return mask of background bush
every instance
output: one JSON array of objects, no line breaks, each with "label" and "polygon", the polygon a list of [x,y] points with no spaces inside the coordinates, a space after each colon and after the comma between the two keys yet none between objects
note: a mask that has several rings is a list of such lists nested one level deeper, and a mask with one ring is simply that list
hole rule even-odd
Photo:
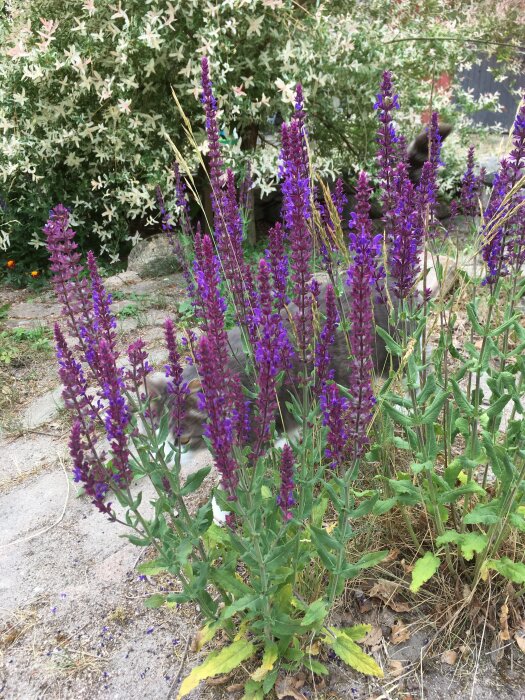
[{"label": "background bush", "polygon": [[[226,0],[215,4],[194,0],[126,0],[114,3],[97,0],[24,0],[6,5],[0,25],[3,53],[0,62],[0,118],[2,147],[0,158],[0,194],[2,201],[0,245],[19,261],[30,260],[33,267],[43,253],[41,228],[51,207],[60,200],[74,209],[73,223],[82,246],[89,245],[115,263],[148,226],[154,226],[157,213],[154,192],[157,183],[167,192],[167,206],[172,206],[170,163],[173,157],[168,135],[195,165],[171,89],[175,91],[204,152],[206,148],[199,97],[199,57],[208,54],[219,104],[226,156],[240,172],[247,157],[253,162],[254,179],[265,193],[275,186],[276,158],[275,115],[289,115],[293,87],[298,80],[303,83],[315,147],[315,164],[322,175],[344,170],[354,172],[373,158],[375,126],[371,95],[385,66],[394,70],[404,106],[403,127],[409,134],[421,126],[421,115],[432,101],[445,119],[454,119],[450,89],[431,91],[434,79],[474,60],[476,45],[465,45],[464,38],[492,36],[502,39],[514,10],[508,9],[489,26],[486,12],[475,12],[471,3],[397,0],[395,11],[387,0],[318,2],[286,0]],[[454,87],[463,111],[472,102]],[[452,139],[450,151],[459,144]]]}]

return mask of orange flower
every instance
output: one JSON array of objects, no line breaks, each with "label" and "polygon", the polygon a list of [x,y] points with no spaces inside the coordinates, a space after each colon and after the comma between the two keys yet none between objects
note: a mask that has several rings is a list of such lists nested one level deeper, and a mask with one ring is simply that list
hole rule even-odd
[{"label": "orange flower", "polygon": [[7,261],[6,265],[8,269],[14,269],[14,268],[16,264],[15,260],[11,259]]},{"label": "orange flower", "polygon": [[35,278],[39,276],[40,275],[40,271],[36,270],[34,270],[30,272],[31,276],[31,277]]}]

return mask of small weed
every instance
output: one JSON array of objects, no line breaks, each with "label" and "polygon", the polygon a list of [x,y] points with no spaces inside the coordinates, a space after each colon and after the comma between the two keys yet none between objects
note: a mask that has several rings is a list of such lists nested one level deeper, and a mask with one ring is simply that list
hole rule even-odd
[{"label": "small weed", "polygon": [[0,333],[0,365],[25,364],[25,358],[35,353],[47,353],[52,349],[51,340],[51,331],[47,328],[43,326],[31,329],[23,328],[18,328],[8,329]]},{"label": "small weed", "polygon": [[142,313],[142,309],[134,303],[130,303],[125,306],[117,313],[117,317],[122,318],[136,318]]}]

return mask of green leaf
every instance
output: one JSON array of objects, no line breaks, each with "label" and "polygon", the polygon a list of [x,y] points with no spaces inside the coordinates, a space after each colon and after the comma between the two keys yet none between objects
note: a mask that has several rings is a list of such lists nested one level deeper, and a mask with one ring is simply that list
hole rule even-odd
[{"label": "green leaf", "polygon": [[436,421],[441,411],[443,405],[448,395],[448,392],[444,390],[440,390],[436,396],[431,404],[424,413],[419,422],[423,425],[431,424]]},{"label": "green leaf", "polygon": [[355,642],[363,640],[373,627],[369,624],[360,624],[347,628],[341,630],[345,635],[349,637]]},{"label": "green leaf", "polygon": [[425,553],[425,555],[417,561],[412,572],[412,580],[410,585],[410,589],[413,593],[417,593],[423,584],[431,578],[437,571],[441,562],[442,561],[430,551]]},{"label": "green leaf", "polygon": [[383,677],[384,673],[372,657],[368,656],[345,632],[332,628],[330,630],[334,636],[328,635],[322,641],[332,648],[336,655],[348,665],[355,670],[366,675],[379,677]]},{"label": "green leaf", "polygon": [[497,560],[489,560],[484,564],[483,569],[488,570],[493,569],[509,580],[520,585],[525,585],[525,564],[518,562],[514,562],[507,557],[503,557]]},{"label": "green leaf", "polygon": [[478,524],[489,525],[498,523],[500,520],[499,514],[494,504],[478,504],[473,510],[466,514],[463,520],[465,524]]},{"label": "green leaf", "polygon": [[197,491],[206,477],[209,473],[212,467],[207,466],[189,475],[183,487],[180,492],[182,496],[188,495]]},{"label": "green leaf", "polygon": [[492,330],[489,334],[490,337],[497,337],[511,326],[521,319],[521,313],[519,313],[509,319],[496,328]]},{"label": "green leaf", "polygon": [[329,670],[323,664],[311,656],[309,656],[304,658],[303,663],[306,668],[312,672],[317,675],[329,675]]},{"label": "green leaf", "polygon": [[301,622],[301,626],[306,627],[316,626],[324,620],[327,614],[326,604],[323,599],[318,599],[309,605]]},{"label": "green leaf", "polygon": [[167,567],[159,562],[155,560],[156,561],[146,562],[142,564],[137,567],[138,572],[145,575],[153,576],[157,575],[162,572],[166,571]]},{"label": "green leaf", "polygon": [[270,489],[267,485],[263,484],[261,487],[261,495],[264,500],[268,499],[272,497],[272,493]]},{"label": "green leaf", "polygon": [[444,544],[451,543],[458,545],[464,558],[468,561],[472,560],[475,553],[479,553],[483,552],[487,544],[488,540],[484,534],[475,532],[463,533],[459,533],[453,530],[449,530],[435,540],[438,547]]},{"label": "green leaf", "polygon": [[400,358],[403,354],[403,350],[401,346],[390,336],[386,330],[379,326],[376,326],[375,330],[377,334],[384,340],[387,350],[388,348],[389,353]]},{"label": "green leaf", "polygon": [[266,642],[261,666],[251,674],[252,681],[261,682],[273,668],[278,658],[278,647],[276,643],[271,641]]},{"label": "green leaf", "polygon": [[144,606],[149,609],[156,609],[161,607],[166,601],[166,596],[162,594],[155,594],[145,599]]},{"label": "green leaf", "polygon": [[400,425],[404,427],[410,427],[414,424],[410,416],[403,413],[396,409],[387,402],[385,401],[382,405],[382,409],[387,413],[390,418]]},{"label": "green leaf", "polygon": [[178,700],[189,694],[192,690],[198,686],[201,681],[214,676],[228,673],[245,661],[253,656],[257,650],[257,646],[243,638],[241,638],[230,645],[218,651],[210,653],[202,664],[194,668],[182,683],[177,696]]},{"label": "green leaf", "polygon": [[381,515],[387,512],[392,509],[396,505],[398,501],[397,497],[393,497],[388,499],[376,502],[372,511],[374,515]]},{"label": "green leaf", "polygon": [[477,315],[477,311],[473,303],[469,303],[466,307],[468,317],[475,331],[478,335],[483,336],[484,334],[484,330],[480,323]]},{"label": "green leaf", "polygon": [[253,595],[248,595],[240,598],[235,601],[231,604],[225,607],[221,615],[221,619],[226,620],[230,619],[237,613],[252,607],[254,603],[258,600],[258,597]]},{"label": "green leaf", "polygon": [[334,538],[329,535],[327,531],[323,528],[319,528],[311,525],[310,530],[312,537],[318,549],[322,548],[326,548],[332,550],[337,550],[342,549],[343,545],[338,541]]},{"label": "green leaf", "polygon": [[268,695],[274,686],[276,681],[279,669],[277,668],[268,674],[265,678],[263,682],[263,686],[262,686],[265,696]]},{"label": "green leaf", "polygon": [[486,547],[488,542],[488,537],[481,533],[471,532],[465,534],[461,546],[461,550],[464,557],[468,562],[473,559],[475,553],[482,553]]},{"label": "green leaf", "polygon": [[463,496],[469,494],[484,495],[486,492],[481,486],[474,481],[469,481],[471,482],[442,494],[438,498],[438,502],[443,504],[448,503],[453,503]]},{"label": "green leaf", "polygon": [[510,400],[511,398],[510,394],[505,394],[497,399],[494,403],[492,403],[489,407],[483,414],[489,417],[489,418],[493,418],[500,415],[503,409]]},{"label": "green leaf", "polygon": [[454,398],[458,407],[463,414],[469,417],[473,415],[474,411],[474,408],[467,399],[466,396],[459,386],[459,385],[453,378],[450,380],[453,390]]}]

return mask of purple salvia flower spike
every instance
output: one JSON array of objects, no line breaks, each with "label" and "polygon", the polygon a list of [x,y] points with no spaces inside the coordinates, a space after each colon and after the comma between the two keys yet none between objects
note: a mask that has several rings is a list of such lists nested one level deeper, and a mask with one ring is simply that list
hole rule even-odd
[{"label": "purple salvia flower spike", "polygon": [[287,289],[289,269],[289,262],[285,247],[285,230],[278,221],[269,231],[268,235],[269,239],[269,247],[266,251],[265,256],[271,270],[273,286],[273,292],[278,309],[283,307],[290,302],[287,295]]},{"label": "purple salvia flower spike", "polygon": [[121,487],[128,485],[131,481],[132,475],[129,465],[129,453],[127,431],[130,420],[130,413],[125,396],[125,389],[122,370],[117,367],[116,358],[108,341],[102,337],[99,346],[100,378],[103,396],[107,403],[105,422],[106,434],[111,446],[112,454],[113,472],[112,477],[117,485]]},{"label": "purple salvia flower spike", "polygon": [[208,152],[209,174],[212,193],[212,207],[215,219],[215,228],[217,228],[221,214],[220,211],[220,193],[222,189],[223,179],[223,160],[221,152],[219,137],[219,130],[217,122],[217,103],[212,90],[212,84],[209,73],[209,65],[207,57],[203,57],[201,64],[201,78],[202,92],[201,101],[204,106],[205,112],[205,121],[209,147]]},{"label": "purple salvia flower spike", "polygon": [[480,183],[479,178],[475,175],[474,168],[475,165],[474,160],[475,146],[470,146],[468,150],[467,161],[467,169],[462,179],[461,186],[460,200],[462,213],[466,216],[475,217],[479,212],[478,198],[480,193]]},{"label": "purple salvia flower spike", "polygon": [[56,295],[62,306],[62,314],[65,316],[69,332],[78,338],[81,347],[85,348],[83,340],[79,333],[79,327],[89,327],[92,320],[92,302],[88,279],[79,277],[84,269],[80,262],[81,257],[77,245],[74,241],[75,233],[69,225],[69,211],[60,203],[50,213],[49,219],[43,230],[46,237],[46,246],[50,256],[51,281]]},{"label": "purple salvia flower spike", "polygon": [[285,521],[291,520],[293,516],[291,509],[296,503],[293,493],[294,489],[294,455],[290,446],[286,443],[282,450],[280,474],[280,478],[281,482],[279,494],[277,498],[277,503],[280,507]]},{"label": "purple salvia flower spike", "polygon": [[99,511],[108,515],[112,518],[113,514],[111,508],[111,503],[105,503],[104,498],[109,489],[108,484],[104,481],[96,478],[93,470],[85,456],[84,445],[82,439],[82,423],[76,419],[72,426],[69,444],[69,449],[73,462],[73,469],[74,481],[78,483],[82,483],[85,491]]},{"label": "purple salvia flower spike", "polygon": [[292,348],[280,315],[274,311],[270,279],[270,269],[268,263],[262,258],[259,262],[258,282],[259,294],[259,304],[255,313],[254,325],[257,329],[259,336],[255,346],[255,362],[257,373],[257,383],[259,392],[256,403],[256,415],[255,422],[257,429],[256,449],[253,454],[254,460],[259,457],[262,449],[270,435],[270,426],[273,420],[277,407],[277,377],[281,370],[289,368],[292,354]]},{"label": "purple salvia flower spike", "polygon": [[168,351],[168,362],[165,368],[167,379],[168,377],[167,391],[172,397],[171,429],[172,435],[176,438],[180,438],[182,431],[182,427],[185,415],[185,401],[190,392],[187,385],[183,380],[183,372],[181,364],[181,358],[177,348],[174,325],[171,319],[167,318],[164,325],[166,344]]},{"label": "purple salvia flower spike", "polygon": [[[347,283],[350,287],[351,309],[350,315],[351,325],[350,342],[352,357],[350,365],[349,387],[351,396],[347,417],[348,421],[348,441],[350,452],[351,462],[354,466],[363,453],[368,443],[367,430],[371,420],[375,400],[372,389],[374,341],[374,325],[372,307],[372,290],[377,281],[377,260],[381,250],[381,235],[373,236],[365,224],[360,227],[356,226],[350,235],[350,251],[353,257],[353,261],[349,270]],[[367,184],[366,174],[362,173],[359,178],[361,191],[365,193]],[[360,215],[356,214],[356,221],[360,220]]]},{"label": "purple salvia flower spike", "polygon": [[347,419],[346,415],[349,404],[347,399],[340,395],[337,385],[333,383],[325,383],[320,396],[320,405],[323,416],[323,424],[328,428],[327,439],[327,445],[325,451],[325,456],[330,459],[330,464],[331,468],[336,469],[340,468],[344,463],[347,452],[346,448],[348,439],[347,424]]},{"label": "purple salvia flower spike", "polygon": [[311,218],[309,177],[302,156],[302,138],[297,121],[292,121],[290,125],[282,124],[283,142],[282,158],[284,181],[282,185],[284,216],[291,252],[291,277],[293,285],[293,300],[299,309],[294,320],[297,333],[298,347],[303,364],[307,361],[308,348],[313,336],[313,325],[312,302],[310,292],[310,284],[311,280],[310,263],[312,251],[312,237],[309,224]]},{"label": "purple salvia flower spike", "polygon": [[398,97],[394,90],[391,72],[385,71],[382,77],[380,89],[374,108],[377,112],[380,125],[377,136],[377,140],[379,147],[377,157],[379,168],[379,175],[382,186],[382,201],[385,214],[385,220],[388,228],[394,205],[393,181],[394,171],[399,161],[399,152],[398,139],[394,126],[394,110],[399,109]]},{"label": "purple salvia flower spike", "polygon": [[231,380],[227,366],[217,355],[214,345],[208,336],[203,336],[199,342],[197,357],[201,374],[202,390],[200,407],[208,413],[208,422],[205,429],[205,434],[210,440],[216,467],[221,476],[223,487],[231,500],[235,500],[238,481],[237,464],[231,452],[234,441],[234,430],[231,406],[231,395],[227,396]]}]

